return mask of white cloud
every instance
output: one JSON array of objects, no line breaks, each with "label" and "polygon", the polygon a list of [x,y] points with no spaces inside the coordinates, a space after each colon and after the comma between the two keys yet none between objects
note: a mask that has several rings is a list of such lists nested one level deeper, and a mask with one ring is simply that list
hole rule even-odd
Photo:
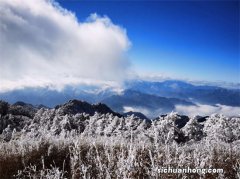
[{"label": "white cloud", "polygon": [[108,16],[101,17],[96,14],[90,15],[85,22],[79,22],[73,13],[59,6],[55,2],[48,0],[0,0],[0,65],[0,91],[26,87],[41,87],[48,86],[60,88],[66,85],[86,83],[95,83],[115,85],[123,80],[128,72],[129,63],[125,53],[128,49],[130,45],[125,29],[112,23]]},{"label": "white cloud", "polygon": [[223,105],[218,104],[214,106],[210,105],[207,105],[199,104],[196,106],[190,106],[178,105],[175,107],[177,112],[181,114],[192,116],[197,115],[210,115],[214,113],[222,114],[227,116],[240,115],[240,107],[235,107]]},{"label": "white cloud", "polygon": [[[195,115],[205,116],[215,114],[222,114],[226,116],[236,116],[240,115],[240,107],[235,107],[223,105],[218,104],[213,106],[211,105],[207,105],[199,104],[194,106],[176,105],[175,108],[174,112],[176,112],[179,114],[191,116],[197,116]],[[124,111],[122,112],[130,112],[128,111],[136,112],[140,112],[144,114],[146,116],[150,118],[154,118],[160,115],[170,113],[170,111],[168,112],[164,111],[161,109],[149,109],[144,107],[138,106],[125,106],[123,107]]]}]

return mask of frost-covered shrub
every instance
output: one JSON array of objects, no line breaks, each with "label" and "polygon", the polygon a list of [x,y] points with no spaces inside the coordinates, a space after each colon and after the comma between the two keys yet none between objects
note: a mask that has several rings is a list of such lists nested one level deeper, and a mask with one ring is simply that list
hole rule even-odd
[{"label": "frost-covered shrub", "polygon": [[240,118],[238,117],[226,117],[222,115],[214,114],[215,115],[211,115],[204,125],[203,131],[206,135],[209,140],[216,140],[216,141],[220,140],[226,142],[232,142],[238,140],[240,140]]},{"label": "frost-covered shrub", "polygon": [[164,117],[160,117],[152,122],[151,129],[150,127],[149,132],[150,136],[154,137],[155,141],[156,141],[159,143],[168,144],[166,143],[171,143],[174,141],[180,143],[185,141],[185,138],[182,131],[178,128],[175,122],[180,117],[176,114],[178,113],[170,113],[170,114]]},{"label": "frost-covered shrub", "polygon": [[187,140],[191,140],[198,141],[202,139],[203,137],[203,124],[199,124],[201,123],[197,122],[197,119],[198,118],[194,117],[190,119],[187,123],[182,129],[183,132],[187,139]]},{"label": "frost-covered shrub", "polygon": [[4,128],[0,136],[0,178],[10,178],[14,175],[19,178],[153,178],[160,177],[157,171],[158,168],[171,166],[177,168],[183,168],[188,166],[192,168],[198,167],[203,168],[220,168],[224,169],[224,174],[207,174],[203,175],[195,174],[162,174],[161,178],[231,178],[236,178],[239,174],[240,142],[240,117],[226,117],[219,115],[213,115],[203,121],[199,122],[197,118],[190,118],[188,122],[180,127],[176,124],[176,120],[181,120],[181,116],[175,113],[160,117],[152,121],[140,119],[134,115],[126,117],[117,116],[112,113],[103,114],[97,113],[91,115],[84,113],[70,114],[58,109],[42,109],[36,112],[32,118],[20,115],[6,114],[0,117]]}]

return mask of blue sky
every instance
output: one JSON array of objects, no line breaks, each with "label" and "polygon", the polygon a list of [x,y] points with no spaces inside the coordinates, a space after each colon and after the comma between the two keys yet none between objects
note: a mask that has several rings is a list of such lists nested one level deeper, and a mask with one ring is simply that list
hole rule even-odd
[{"label": "blue sky", "polygon": [[84,1],[58,1],[61,6],[75,13],[79,21],[83,21],[92,13],[96,13],[100,15],[106,15],[111,19],[113,23],[122,26],[127,30],[127,34],[132,44],[128,54],[133,66],[139,73],[145,73],[164,74],[172,77],[196,80],[240,82],[239,41],[239,1],[206,1],[202,2],[198,1],[172,1],[168,2],[162,1],[95,1],[88,2]]}]

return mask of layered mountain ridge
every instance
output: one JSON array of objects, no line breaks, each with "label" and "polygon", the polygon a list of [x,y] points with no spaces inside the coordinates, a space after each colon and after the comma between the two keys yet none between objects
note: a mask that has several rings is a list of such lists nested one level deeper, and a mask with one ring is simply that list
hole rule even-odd
[{"label": "layered mountain ridge", "polygon": [[96,86],[84,86],[66,87],[61,91],[45,88],[28,88],[0,93],[0,99],[4,100],[12,104],[18,101],[23,101],[27,103],[30,103],[36,106],[40,104],[52,108],[57,105],[65,103],[72,99],[80,99],[92,103],[103,103],[107,105],[116,112],[121,114],[132,111],[133,112],[142,112],[147,118],[153,118],[172,111],[176,111],[177,106],[190,107],[196,107],[199,105],[210,105],[210,108],[222,105],[232,107],[240,107],[240,89],[229,89],[216,86],[209,86],[205,85],[199,86],[182,81],[174,80],[169,80],[161,82],[154,82],[135,80],[135,81],[126,82],[124,89],[120,92],[110,88],[102,89]]}]

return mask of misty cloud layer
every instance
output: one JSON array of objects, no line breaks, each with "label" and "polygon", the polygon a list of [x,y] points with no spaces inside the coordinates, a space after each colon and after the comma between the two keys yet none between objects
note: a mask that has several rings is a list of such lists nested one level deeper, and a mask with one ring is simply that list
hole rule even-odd
[{"label": "misty cloud layer", "polygon": [[101,17],[96,14],[92,14],[83,22],[79,22],[73,13],[61,7],[52,1],[44,0],[37,0],[33,1],[27,0],[1,0],[0,3],[0,67],[0,91],[4,91],[18,88],[29,87],[42,87],[49,86],[59,88],[68,85],[92,83],[99,84],[105,83],[110,85],[117,84],[122,81],[128,72],[129,63],[125,53],[128,49],[130,45],[125,29],[112,23],[108,17]]},{"label": "misty cloud layer", "polygon": [[[176,112],[179,114],[190,116],[194,116],[199,115],[204,116],[208,116],[215,113],[218,114],[222,114],[225,116],[232,116],[234,115],[239,116],[240,114],[240,107],[235,107],[217,104],[218,105],[209,105],[199,104],[197,105],[189,106],[181,105],[177,105],[175,106],[175,110],[172,112]],[[140,112],[150,118],[154,118],[160,115],[165,114],[167,113],[161,109],[154,110],[150,110],[146,108],[139,106],[124,106],[124,112],[130,112],[128,111],[136,112]]]},{"label": "misty cloud layer", "polygon": [[222,114],[226,116],[239,115],[240,115],[240,107],[235,107],[223,105],[218,104],[213,106],[214,105],[207,105],[199,104],[195,106],[191,106],[177,105],[176,107],[176,111],[181,114],[192,116],[199,115],[210,115],[214,113]]}]

